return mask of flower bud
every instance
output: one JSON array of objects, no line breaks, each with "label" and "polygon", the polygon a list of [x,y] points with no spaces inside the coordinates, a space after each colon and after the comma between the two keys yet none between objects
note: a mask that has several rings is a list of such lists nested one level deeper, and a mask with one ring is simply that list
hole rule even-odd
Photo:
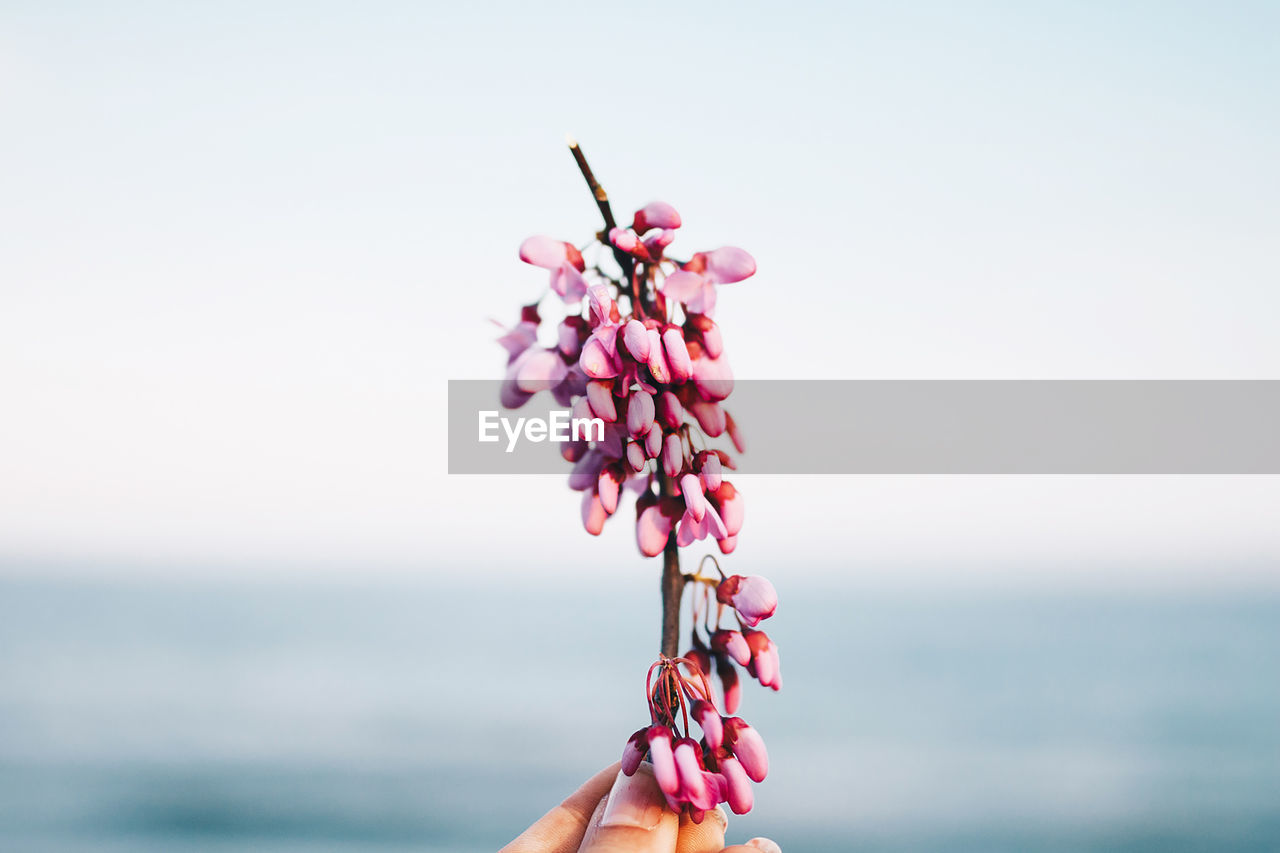
[{"label": "flower bud", "polygon": [[690,712],[702,730],[708,746],[714,751],[720,748],[723,741],[723,729],[721,717],[715,707],[709,702],[702,700],[695,700],[692,705]]},{"label": "flower bud", "polygon": [[668,727],[656,724],[649,727],[645,735],[648,745],[649,757],[654,769],[654,776],[662,792],[673,797],[680,789],[680,782],[674,758],[672,746],[672,734]]},{"label": "flower bud", "polygon": [[731,717],[724,722],[725,735],[733,754],[738,760],[749,778],[756,782],[762,782],[768,774],[768,757],[764,742],[759,733],[739,717]]},{"label": "flower bud", "polygon": [[654,201],[637,210],[633,219],[633,227],[636,232],[642,234],[651,228],[672,229],[679,228],[682,223],[681,218],[676,209],[666,202]]},{"label": "flower bud", "polygon": [[723,780],[722,787],[724,798],[732,811],[736,814],[745,814],[750,811],[753,805],[753,792],[748,775],[737,758],[730,756],[719,760],[720,774]]},{"label": "flower bud", "polygon": [[778,602],[776,590],[766,578],[754,575],[748,576],[732,575],[721,582],[717,588],[717,599],[720,603],[731,605],[747,625],[754,627],[762,620],[771,616],[775,612]]},{"label": "flower bud", "polygon": [[624,748],[621,764],[621,772],[627,776],[631,776],[637,771],[647,751],[648,746],[646,737],[647,729],[640,729],[629,738]]},{"label": "flower bud", "polygon": [[721,629],[714,632],[711,637],[711,647],[713,651],[726,654],[742,666],[748,665],[752,657],[752,652],[744,636],[737,630]]}]

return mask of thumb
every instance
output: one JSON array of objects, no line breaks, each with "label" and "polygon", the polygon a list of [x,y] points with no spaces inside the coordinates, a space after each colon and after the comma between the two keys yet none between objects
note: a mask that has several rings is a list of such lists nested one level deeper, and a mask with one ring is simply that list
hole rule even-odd
[{"label": "thumb", "polygon": [[619,772],[612,788],[596,809],[578,853],[673,853],[677,839],[678,816],[667,808],[665,798],[657,784],[650,764],[642,763],[633,776],[628,777]]}]

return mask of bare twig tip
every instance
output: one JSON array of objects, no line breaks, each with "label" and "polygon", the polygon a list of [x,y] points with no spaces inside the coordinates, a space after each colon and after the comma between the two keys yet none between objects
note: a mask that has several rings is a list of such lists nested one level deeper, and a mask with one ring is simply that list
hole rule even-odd
[{"label": "bare twig tip", "polygon": [[571,133],[566,133],[565,138],[567,143],[570,148],[574,148],[578,147],[578,143]]}]

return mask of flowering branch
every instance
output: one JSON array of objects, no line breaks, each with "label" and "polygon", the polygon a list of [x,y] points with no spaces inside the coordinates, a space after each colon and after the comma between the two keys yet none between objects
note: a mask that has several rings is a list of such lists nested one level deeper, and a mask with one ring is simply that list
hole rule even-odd
[{"label": "flowering branch", "polygon": [[[567,307],[551,347],[538,342],[543,297],[522,309],[519,322],[499,339],[509,356],[500,396],[503,406],[516,409],[540,391],[549,390],[561,406],[572,407],[572,423],[598,424],[598,431],[563,443],[561,453],[573,466],[568,485],[582,494],[582,522],[596,536],[617,512],[625,490],[636,493],[636,544],[644,557],[662,556],[661,594],[663,607],[661,653],[645,677],[650,726],[633,734],[623,753],[623,773],[631,774],[647,756],[670,808],[698,821],[720,802],[741,814],[753,806],[751,783],[763,781],[769,763],[762,738],[735,713],[741,697],[737,666],[774,691],[782,687],[777,648],[757,624],[774,613],[778,598],[770,582],[761,577],[718,574],[719,578],[680,572],[680,549],[710,538],[726,556],[736,549],[744,512],[742,495],[723,475],[736,467],[730,453],[711,446],[711,440],[726,435],[738,453],[744,452],[742,436],[722,402],[731,395],[733,379],[714,314],[718,286],[745,280],[756,272],[755,260],[741,248],[723,247],[680,261],[665,254],[682,222],[672,205],[655,201],[636,211],[629,227],[619,227],[609,199],[574,140],[569,147],[604,220],[605,229],[580,250],[575,244],[537,235],[520,245],[521,260],[550,271],[550,289]],[[680,656],[680,605],[689,589],[693,612],[690,649]],[[709,679],[713,666],[722,686],[718,701]],[[601,266],[611,257],[619,272],[615,275]],[[582,255],[599,249],[590,268]],[[693,740],[692,722],[702,730],[702,739]],[[720,627],[730,610],[737,623]]]}]

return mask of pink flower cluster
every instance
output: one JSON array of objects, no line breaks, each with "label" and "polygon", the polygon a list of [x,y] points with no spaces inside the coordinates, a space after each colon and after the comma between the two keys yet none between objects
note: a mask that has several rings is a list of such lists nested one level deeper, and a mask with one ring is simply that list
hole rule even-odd
[{"label": "pink flower cluster", "polygon": [[[723,687],[723,706],[727,715],[735,714],[741,697],[734,662],[742,665],[763,684],[777,690],[782,687],[777,650],[764,632],[746,627],[774,614],[778,599],[771,583],[763,577],[734,575],[719,581],[693,576],[703,594],[702,609],[694,598],[694,648],[680,659],[662,658],[651,667],[646,687],[652,724],[633,733],[623,750],[622,771],[631,776],[646,757],[653,765],[655,776],[671,810],[685,812],[698,823],[706,811],[723,802],[739,815],[750,810],[755,799],[750,783],[764,781],[768,771],[768,755],[762,736],[740,717],[721,715],[707,676],[714,655]],[[734,609],[742,631],[727,630],[717,627],[726,605]],[[710,650],[698,634],[698,622],[704,618],[711,636]],[[696,741],[689,732],[689,718],[698,724],[703,736]],[[712,619],[708,588],[716,585],[715,615]],[[657,685],[652,684],[655,669],[658,673]]]},{"label": "pink flower cluster", "polygon": [[539,344],[538,333],[542,322],[538,303],[524,307],[519,322],[499,339],[509,356],[500,399],[506,408],[517,408],[545,389],[576,418],[599,418],[607,424],[603,440],[564,442],[561,453],[573,464],[570,487],[583,493],[581,518],[587,531],[597,536],[618,508],[626,488],[636,492],[636,536],[639,549],[646,557],[661,554],[673,529],[679,547],[711,537],[725,555],[735,549],[744,516],[743,497],[723,474],[735,464],[727,451],[707,448],[707,439],[727,435],[738,452],[744,452],[743,436],[722,404],[732,391],[733,377],[714,315],[717,286],[746,279],[757,270],[752,256],[732,246],[694,254],[688,261],[676,261],[665,254],[682,220],[671,205],[656,201],[636,211],[630,228],[611,228],[601,254],[623,259],[617,275],[587,261],[574,244],[537,235],[526,240],[519,249],[522,261],[549,270],[549,289],[565,303],[566,315],[557,325],[554,345]]},{"label": "pink flower cluster", "polygon": [[[582,520],[587,531],[598,536],[628,490],[636,492],[636,542],[643,556],[669,555],[663,571],[678,572],[678,548],[710,538],[724,555],[734,551],[744,520],[743,496],[724,476],[736,467],[731,454],[708,443],[725,435],[739,454],[746,449],[736,423],[722,405],[733,389],[733,377],[714,316],[719,286],[748,279],[757,269],[753,257],[739,248],[724,247],[677,260],[666,254],[682,219],[671,205],[656,201],[635,212],[630,228],[612,227],[581,250],[571,243],[540,236],[528,238],[520,247],[521,260],[549,271],[549,289],[564,304],[564,317],[555,324],[554,342],[540,342],[543,300],[523,308],[519,322],[499,338],[509,355],[500,400],[506,408],[518,408],[540,391],[547,391],[577,419],[598,419],[606,424],[603,435],[561,444],[563,457],[572,464],[569,487],[582,492]],[[645,686],[651,723],[631,736],[624,751],[622,769],[630,776],[647,758],[670,807],[700,822],[705,812],[724,802],[737,814],[753,807],[752,783],[765,779],[769,758],[760,734],[735,714],[742,698],[736,665],[773,690],[782,688],[777,646],[757,626],[777,609],[777,593],[766,578],[721,574],[719,579],[685,574],[684,583],[693,585],[693,647],[684,657],[674,658],[676,633],[664,633],[664,654],[650,669]],[[608,227],[614,215],[575,145],[571,147],[601,206]],[[708,676],[714,663],[723,690],[719,706]],[[727,609],[736,613],[737,627],[720,627]],[[691,736],[690,717],[702,731],[699,740]],[[678,593],[663,602],[678,610]]]}]

